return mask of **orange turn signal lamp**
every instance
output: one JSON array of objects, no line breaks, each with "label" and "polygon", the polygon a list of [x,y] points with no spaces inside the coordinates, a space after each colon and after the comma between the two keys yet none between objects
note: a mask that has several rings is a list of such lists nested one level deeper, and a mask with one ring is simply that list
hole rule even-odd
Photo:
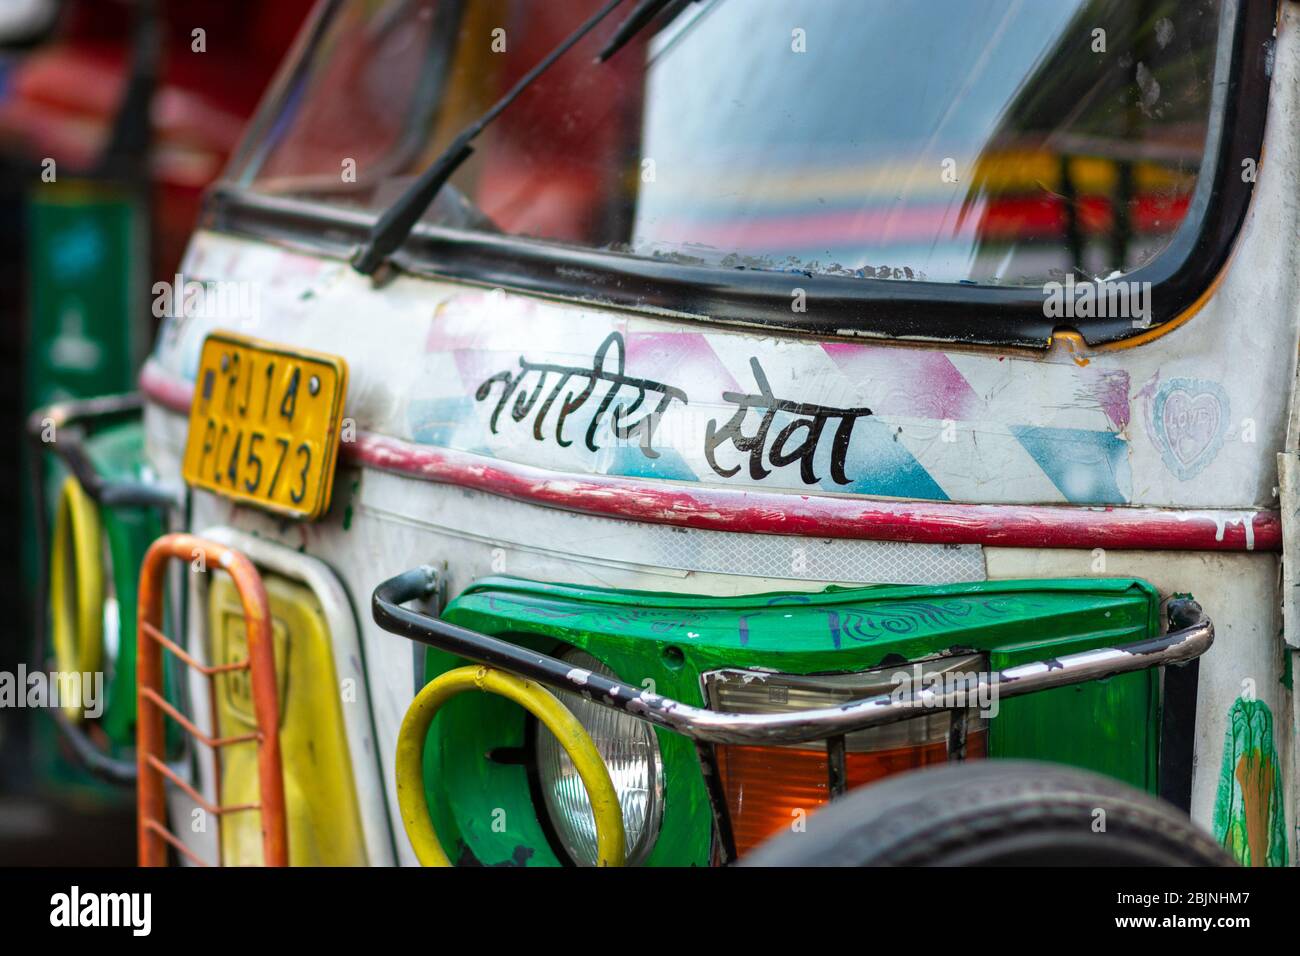
[{"label": "orange turn signal lamp", "polygon": [[[987,724],[976,706],[958,712],[918,709],[917,717],[845,735],[841,767],[832,767],[832,759],[839,761],[838,749],[823,741],[786,745],[717,745],[715,752],[736,851],[741,855],[775,834],[791,829],[833,797],[832,778],[848,790],[899,772],[953,760],[984,757],[987,751]],[[783,713],[835,705],[895,691],[906,682],[939,681],[959,675],[988,670],[982,655],[964,655],[852,674],[801,676],[737,670],[714,671],[704,676],[712,708],[733,713]]]}]

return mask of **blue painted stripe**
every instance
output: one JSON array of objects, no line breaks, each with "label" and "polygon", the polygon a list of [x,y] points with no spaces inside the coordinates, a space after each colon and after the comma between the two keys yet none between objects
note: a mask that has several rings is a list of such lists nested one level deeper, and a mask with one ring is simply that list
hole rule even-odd
[{"label": "blue painted stripe", "polygon": [[698,482],[698,476],[688,465],[680,453],[672,449],[656,449],[660,455],[655,458],[646,457],[639,445],[629,447],[625,446],[603,449],[597,454],[595,468],[597,473],[624,477],[651,478]]},{"label": "blue painted stripe", "polygon": [[[408,406],[407,419],[412,438],[417,443],[461,450],[470,450],[466,446],[471,440],[477,445],[481,444],[482,434],[474,415],[474,401],[469,395],[452,397],[412,400]],[[458,443],[457,432],[464,432],[462,441]]]},{"label": "blue painted stripe", "polygon": [[898,439],[897,428],[875,418],[857,420],[845,460],[844,473],[851,483],[847,485],[840,485],[832,479],[830,471],[830,451],[832,443],[826,435],[818,448],[816,473],[819,479],[819,487],[827,491],[917,499],[947,501],[949,497],[943,489]]},{"label": "blue painted stripe", "polygon": [[1069,502],[1080,504],[1126,504],[1131,497],[1131,475],[1128,443],[1114,432],[1012,425],[1010,431]]}]

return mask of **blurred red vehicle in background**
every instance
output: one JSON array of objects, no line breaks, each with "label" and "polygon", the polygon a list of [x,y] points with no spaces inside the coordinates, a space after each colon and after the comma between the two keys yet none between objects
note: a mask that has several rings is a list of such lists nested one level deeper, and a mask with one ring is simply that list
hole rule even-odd
[{"label": "blurred red vehicle in background", "polygon": [[66,0],[46,41],[13,57],[0,85],[0,152],[34,165],[49,157],[69,173],[84,174],[97,170],[119,117],[133,65],[133,18],[150,5],[158,74],[150,111],[153,146],[148,169],[155,203],[155,273],[166,276],[176,265],[196,216],[202,191],[222,169],[258,100],[312,4],[312,0],[177,0],[146,5],[120,0]]}]

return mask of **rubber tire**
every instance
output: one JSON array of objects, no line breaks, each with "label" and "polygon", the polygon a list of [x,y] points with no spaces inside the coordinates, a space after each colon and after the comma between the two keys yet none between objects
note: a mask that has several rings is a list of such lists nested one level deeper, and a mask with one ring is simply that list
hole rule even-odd
[{"label": "rubber tire", "polygon": [[[784,833],[772,838],[739,861],[741,866],[899,866],[1068,865],[1215,866],[1236,864],[1230,855],[1177,808],[1106,776],[1054,764],[994,759],[950,764],[908,772],[853,791],[806,819],[806,831]],[[1094,832],[1097,808],[1105,809],[1105,832]]]}]

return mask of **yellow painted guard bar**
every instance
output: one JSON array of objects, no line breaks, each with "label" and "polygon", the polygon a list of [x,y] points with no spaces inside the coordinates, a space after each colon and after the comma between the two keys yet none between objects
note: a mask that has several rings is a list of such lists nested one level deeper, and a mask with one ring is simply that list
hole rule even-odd
[{"label": "yellow painted guard bar", "polygon": [[408,708],[398,735],[396,758],[397,797],[404,827],[419,862],[425,866],[452,866],[440,843],[428,813],[423,778],[423,752],[427,734],[437,710],[449,699],[472,689],[506,697],[532,713],[556,736],[574,763],[589,796],[595,818],[597,841],[597,866],[623,866],[626,849],[621,809],[607,767],[584,727],[553,693],[539,684],[502,671],[471,665],[448,671],[426,685]]},{"label": "yellow painted guard bar", "polygon": [[[94,672],[102,669],[105,583],[102,527],[97,507],[74,477],[68,477],[62,484],[51,543],[50,586],[51,629],[57,669],[61,672]],[[82,718],[82,700],[62,702],[64,710],[70,720],[76,721]]]}]

